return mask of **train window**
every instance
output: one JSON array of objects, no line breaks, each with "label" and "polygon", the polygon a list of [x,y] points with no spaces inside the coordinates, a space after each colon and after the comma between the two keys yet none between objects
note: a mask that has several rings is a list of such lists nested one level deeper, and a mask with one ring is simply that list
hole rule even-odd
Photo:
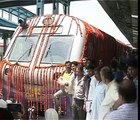
[{"label": "train window", "polygon": [[47,48],[44,54],[44,56],[42,60],[42,63],[65,63],[66,60],[69,60],[72,47],[73,43],[74,36],[51,36],[49,40]]},{"label": "train window", "polygon": [[19,36],[15,42],[13,46],[13,47],[10,52],[9,59],[11,61],[19,62],[20,61],[31,61],[32,55],[33,55],[33,51],[37,41],[38,37],[36,36],[32,36],[27,38],[29,39],[25,39],[25,36]]}]

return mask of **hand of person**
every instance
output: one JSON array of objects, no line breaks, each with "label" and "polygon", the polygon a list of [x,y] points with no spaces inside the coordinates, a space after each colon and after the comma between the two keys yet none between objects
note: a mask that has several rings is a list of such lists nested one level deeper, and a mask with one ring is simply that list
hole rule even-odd
[{"label": "hand of person", "polygon": [[57,83],[61,85],[64,85],[63,80],[62,76],[61,78],[60,76],[57,80]]},{"label": "hand of person", "polygon": [[83,80],[86,81],[90,79],[89,75],[85,75]]},{"label": "hand of person", "polygon": [[86,111],[86,105],[84,103],[83,108],[83,110]]},{"label": "hand of person", "polygon": [[113,106],[112,105],[113,110],[116,110],[121,104],[122,106],[122,102],[123,103],[121,98],[120,98],[116,101],[115,102]]},{"label": "hand of person", "polygon": [[75,108],[76,106],[74,100],[72,103],[72,108]]}]

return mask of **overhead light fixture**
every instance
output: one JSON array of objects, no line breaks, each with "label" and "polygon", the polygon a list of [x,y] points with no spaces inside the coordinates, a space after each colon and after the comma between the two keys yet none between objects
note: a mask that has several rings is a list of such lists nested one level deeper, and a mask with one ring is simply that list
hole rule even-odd
[{"label": "overhead light fixture", "polygon": [[132,13],[131,17],[134,18],[138,18],[138,15],[133,15]]},{"label": "overhead light fixture", "polygon": [[117,9],[120,9],[118,1],[117,3],[116,1]]}]

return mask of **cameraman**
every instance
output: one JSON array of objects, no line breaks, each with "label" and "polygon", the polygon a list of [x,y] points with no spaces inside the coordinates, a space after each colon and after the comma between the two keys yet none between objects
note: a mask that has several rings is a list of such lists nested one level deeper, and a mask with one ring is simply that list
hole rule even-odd
[{"label": "cameraman", "polygon": [[15,102],[12,100],[13,101],[10,100],[5,101],[7,102],[7,108],[12,114],[15,120],[16,119],[22,119],[23,115],[24,117],[25,112],[23,104]]},{"label": "cameraman", "polygon": [[14,118],[11,112],[7,109],[7,105],[6,101],[5,101],[2,99],[3,97],[2,93],[0,93],[0,120],[14,120]]}]

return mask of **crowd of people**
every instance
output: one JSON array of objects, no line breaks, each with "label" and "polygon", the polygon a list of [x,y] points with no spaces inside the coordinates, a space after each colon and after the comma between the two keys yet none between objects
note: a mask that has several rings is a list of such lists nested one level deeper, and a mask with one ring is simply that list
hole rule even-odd
[{"label": "crowd of people", "polygon": [[73,120],[137,120],[138,118],[138,101],[137,103],[138,97],[138,63],[137,56],[132,54],[130,55],[127,50],[125,55],[124,53],[119,59],[113,57],[109,66],[104,65],[104,60],[100,59],[97,64],[91,60],[86,57],[82,58],[82,63],[78,63],[77,61],[69,62],[71,61],[66,61],[65,64],[66,69],[63,73],[59,78],[57,82],[61,85],[61,89],[54,94],[54,103],[56,111],[58,111],[59,102],[59,98],[62,96],[68,96],[71,100],[72,116]]},{"label": "crowd of people", "polygon": [[[69,62],[71,61],[65,61],[65,69],[61,75],[57,80],[59,85],[60,83],[61,89],[56,92],[53,96],[54,102],[54,108],[59,114],[60,105],[60,101],[59,101],[62,96],[68,96],[70,103],[70,111],[72,111],[70,116],[75,120],[138,120],[138,59],[137,55],[131,54],[127,51],[118,59],[114,56],[109,65],[104,65],[104,61],[101,59],[96,63],[92,60],[88,59],[87,57],[83,57],[82,62],[75,61]],[[0,95],[0,118],[4,119],[14,119],[12,114],[7,108],[6,102],[2,99],[2,95]]]}]

